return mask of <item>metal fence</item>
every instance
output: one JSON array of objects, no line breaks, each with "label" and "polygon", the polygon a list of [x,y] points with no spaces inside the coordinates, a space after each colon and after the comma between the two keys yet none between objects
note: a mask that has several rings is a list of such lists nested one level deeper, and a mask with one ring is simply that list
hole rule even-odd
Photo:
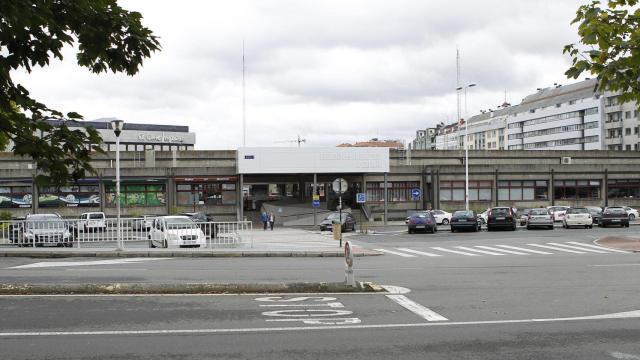
[{"label": "metal fence", "polygon": [[119,242],[123,248],[197,248],[206,249],[226,247],[253,247],[253,238],[252,225],[251,221],[229,222],[195,222],[190,220],[175,218],[121,218],[119,227],[116,219],[64,219],[52,217],[47,219],[0,221],[0,245],[7,245],[33,247],[55,246],[60,247],[117,247]]}]

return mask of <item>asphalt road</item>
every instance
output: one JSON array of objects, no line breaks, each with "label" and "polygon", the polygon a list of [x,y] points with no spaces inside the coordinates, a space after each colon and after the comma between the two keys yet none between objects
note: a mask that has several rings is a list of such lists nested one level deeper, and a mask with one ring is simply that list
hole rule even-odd
[{"label": "asphalt road", "polygon": [[[388,252],[383,256],[355,258],[356,280],[406,287],[411,292],[389,296],[382,294],[292,295],[265,299],[261,296],[152,296],[0,297],[0,351],[3,359],[160,359],[304,359],[425,359],[640,359],[640,262],[637,254],[615,252],[587,246],[597,237],[616,234],[630,234],[635,229],[607,229],[463,233],[409,234],[397,228],[387,228],[384,234],[351,237],[357,245]],[[139,260],[120,263],[90,263],[99,259],[27,259],[0,258],[0,278],[5,282],[201,282],[343,281],[344,261],[334,258],[240,258]]]}]

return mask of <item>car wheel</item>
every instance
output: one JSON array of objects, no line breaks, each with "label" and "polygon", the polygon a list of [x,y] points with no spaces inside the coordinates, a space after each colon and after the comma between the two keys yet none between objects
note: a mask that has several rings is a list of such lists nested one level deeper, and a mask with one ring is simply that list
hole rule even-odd
[{"label": "car wheel", "polygon": [[442,220],[442,225],[447,225],[449,224],[449,220],[445,218],[445,219]]},{"label": "car wheel", "polygon": [[163,248],[168,248],[168,243],[166,239],[164,240],[163,241]]},{"label": "car wheel", "polygon": [[592,229],[593,227],[593,225],[588,226],[589,229]]},{"label": "car wheel", "polygon": [[531,230],[531,227],[527,225],[526,228],[526,230]]},{"label": "car wheel", "polygon": [[149,246],[149,248],[156,248],[156,247],[151,239],[148,240]]},{"label": "car wheel", "polygon": [[414,233],[413,232],[413,231],[410,227],[408,230],[409,235],[410,234]]},{"label": "car wheel", "polygon": [[451,233],[454,233],[456,230],[454,227],[451,227]]},{"label": "car wheel", "polygon": [[626,229],[627,228],[631,225],[628,223],[626,224],[625,225]]},{"label": "car wheel", "polygon": [[516,231],[517,230],[517,226],[515,223],[513,227],[512,226],[512,231]]},{"label": "car wheel", "polygon": [[437,231],[437,226],[434,226],[432,229],[432,233],[435,234]]},{"label": "car wheel", "polygon": [[634,214],[630,214],[629,217],[629,221],[634,221],[635,217],[635,216]]}]

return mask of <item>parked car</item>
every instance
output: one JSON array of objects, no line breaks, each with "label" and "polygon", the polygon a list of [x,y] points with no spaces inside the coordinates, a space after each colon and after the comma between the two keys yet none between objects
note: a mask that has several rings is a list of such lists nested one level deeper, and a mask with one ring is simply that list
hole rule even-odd
[{"label": "parked car", "polygon": [[210,221],[210,219],[208,215],[203,212],[185,212],[187,213],[182,213],[179,215],[183,215],[188,217],[192,220],[196,222],[206,222]]},{"label": "parked car", "polygon": [[438,224],[447,225],[450,223],[452,215],[451,213],[441,210],[432,210],[431,213],[434,217],[436,220]]},{"label": "parked car", "polygon": [[76,228],[75,230],[81,230],[85,232],[101,230],[101,231],[105,231],[107,227],[106,222],[106,217],[104,212],[88,212],[86,213],[82,213],[79,218],[79,221],[75,224]]},{"label": "parked car", "polygon": [[527,218],[526,226],[527,230],[536,227],[543,227],[548,229],[553,230],[554,226],[554,222],[551,214],[549,210],[545,208],[535,208],[531,210]]},{"label": "parked car", "polygon": [[437,232],[437,222],[434,216],[428,211],[420,211],[422,212],[417,212],[409,217],[407,224],[408,228],[408,233],[411,234],[418,230],[423,230],[428,232],[433,233]]},{"label": "parked car", "polygon": [[588,209],[583,207],[576,207],[574,208],[570,208],[566,210],[566,213],[563,219],[563,228],[568,229],[574,226],[583,226],[586,228],[593,228],[593,221],[590,213]]},{"label": "parked car", "polygon": [[30,214],[25,217],[23,236],[21,243],[24,246],[47,246],[47,245],[72,247],[72,237],[67,223],[57,214]]},{"label": "parked car", "polygon": [[146,231],[148,231],[153,227],[154,219],[158,216],[154,215],[142,215],[142,217],[134,219],[132,223],[132,226],[133,230]]},{"label": "parked car", "polygon": [[491,231],[497,228],[507,228],[515,232],[517,225],[516,220],[515,213],[512,208],[508,207],[495,207],[490,209],[487,220],[487,230]]},{"label": "parked car", "polygon": [[603,227],[610,225],[619,225],[622,227],[629,227],[629,218],[627,213],[623,207],[608,207],[605,208],[599,221],[598,226]]},{"label": "parked car", "polygon": [[567,209],[570,207],[566,206],[548,206],[547,209],[549,209],[552,215],[554,222],[561,222],[563,219]]},{"label": "parked car", "polygon": [[477,215],[479,222],[483,225],[487,223],[488,214],[490,210],[491,209],[486,209],[485,211]]},{"label": "parked car", "polygon": [[627,206],[623,206],[628,215],[629,221],[633,221],[639,217],[639,213],[638,210],[635,209]]},{"label": "parked car", "polygon": [[473,211],[469,210],[469,211],[463,210],[465,211],[455,211],[452,216],[450,225],[451,227],[451,232],[466,229],[476,232],[481,230],[481,224],[478,219],[477,214]]},{"label": "parked car", "polygon": [[189,217],[193,221],[198,224],[198,225],[203,231],[206,235],[210,235],[214,234],[214,238],[217,231],[215,224],[211,224],[211,219],[208,215],[203,212],[186,212],[188,213],[183,213],[179,214]]},{"label": "parked car", "polygon": [[154,219],[154,223],[148,235],[149,245],[152,249],[158,246],[163,248],[176,247],[206,247],[206,238],[203,232],[189,217],[181,215],[175,215],[173,216],[161,216]]},{"label": "parked car", "polygon": [[[319,225],[321,231],[333,231],[333,223],[340,223],[340,216],[339,212],[333,212],[326,217]],[[341,228],[342,232],[355,231],[356,225],[356,219],[351,213],[343,212],[342,215],[342,223]]]},{"label": "parked car", "polygon": [[594,224],[598,224],[600,219],[602,215],[602,208],[598,207],[586,207],[590,214],[592,218],[592,223]]},{"label": "parked car", "polygon": [[523,209],[516,212],[520,226],[524,226],[526,225],[528,216],[531,210],[532,209]]}]

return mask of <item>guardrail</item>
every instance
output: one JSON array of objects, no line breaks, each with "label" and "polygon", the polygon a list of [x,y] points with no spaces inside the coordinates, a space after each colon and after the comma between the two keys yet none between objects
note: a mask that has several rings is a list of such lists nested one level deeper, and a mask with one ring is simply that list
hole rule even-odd
[{"label": "guardrail", "polygon": [[116,219],[93,219],[87,220],[52,218],[34,221],[28,220],[0,221],[0,245],[11,245],[23,247],[43,247],[47,246],[68,247],[115,247],[119,238],[123,247],[194,248],[209,249],[223,247],[235,247],[246,246],[253,247],[253,230],[251,221],[229,222],[202,222],[186,221],[179,219],[156,221],[152,218],[121,218],[119,227]]}]

